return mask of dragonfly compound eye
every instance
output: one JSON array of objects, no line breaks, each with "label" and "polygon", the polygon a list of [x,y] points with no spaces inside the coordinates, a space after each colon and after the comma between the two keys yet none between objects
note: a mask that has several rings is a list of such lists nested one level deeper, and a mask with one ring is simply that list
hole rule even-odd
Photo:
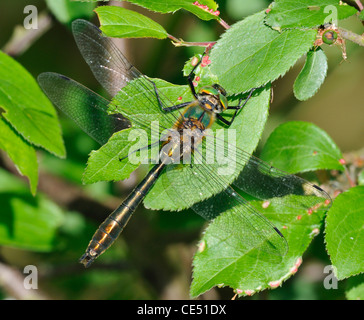
[{"label": "dragonfly compound eye", "polygon": [[228,102],[226,96],[222,94],[219,94],[219,96],[220,104],[222,108],[221,112],[222,112],[226,110],[228,106]]},{"label": "dragonfly compound eye", "polygon": [[213,87],[214,88],[218,90],[220,94],[223,94],[221,95],[226,96],[226,91],[223,87],[218,84],[214,84]]},{"label": "dragonfly compound eye", "polygon": [[202,87],[201,87],[198,93],[201,95],[210,95],[217,96],[219,94],[219,90],[213,86],[204,86]]}]

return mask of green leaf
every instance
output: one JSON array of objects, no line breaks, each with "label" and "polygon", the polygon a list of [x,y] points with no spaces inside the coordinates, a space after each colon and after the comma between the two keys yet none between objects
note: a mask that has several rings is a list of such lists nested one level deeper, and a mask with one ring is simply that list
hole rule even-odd
[{"label": "green leaf", "polygon": [[[180,9],[184,9],[194,14],[202,20],[207,20],[216,19],[219,17],[211,12],[217,12],[218,5],[215,1],[211,0],[205,0],[195,1],[187,0],[169,1],[167,2],[163,0],[127,0],[130,2],[141,6],[151,10],[163,13],[172,13]],[[203,8],[204,5],[207,8]]]},{"label": "green leaf", "polygon": [[[251,295],[266,288],[275,288],[279,286],[296,272],[302,261],[302,255],[314,236],[318,234],[324,212],[322,211],[311,214],[304,210],[290,207],[290,201],[295,201],[293,196],[287,196],[285,200],[286,205],[282,206],[282,201],[274,199],[270,201],[268,206],[260,201],[253,201],[249,203],[262,213],[280,230],[288,242],[289,248],[288,253],[283,257],[260,251],[256,248],[248,252],[244,242],[233,236],[233,233],[227,234],[221,226],[225,223],[226,212],[222,214],[212,222],[206,230],[193,261],[193,280],[190,291],[191,297],[196,297],[214,286],[228,286],[232,288],[240,295]],[[237,225],[237,229],[245,227]]]},{"label": "green leaf", "polygon": [[211,51],[211,70],[218,76],[219,82],[225,89],[234,93],[245,92],[253,88],[257,88],[282,76],[294,65],[296,61],[312,47],[316,37],[316,30],[288,30],[281,33],[277,31],[273,30],[264,23],[265,12],[259,12],[235,24],[223,34]]},{"label": "green leaf", "polygon": [[14,130],[4,119],[0,117],[0,149],[5,150],[12,161],[13,161],[16,167],[21,174],[26,176],[29,180],[31,191],[33,195],[37,192],[36,191],[38,180],[38,165],[35,151],[33,147],[18,134]]},{"label": "green leaf", "polygon": [[347,285],[346,292],[345,292],[347,300],[364,300],[364,274],[360,274],[360,275],[352,277],[349,278],[346,283]]},{"label": "green leaf", "polygon": [[364,170],[362,170],[358,176],[358,184],[362,186],[364,186]]},{"label": "green leaf", "polygon": [[302,101],[306,100],[310,98],[317,92],[319,88],[323,83],[326,76],[328,67],[326,55],[322,49],[319,48],[315,50],[311,50],[307,53],[306,62],[300,73],[296,79],[294,85],[293,90],[296,98]]},{"label": "green leaf", "polygon": [[46,0],[47,5],[53,14],[61,23],[68,24],[74,20],[80,18],[91,18],[93,14],[93,10],[97,4],[93,3],[84,3],[78,2],[71,0]]},{"label": "green leaf", "polygon": [[[162,13],[173,13],[178,10],[184,9],[194,14],[201,19],[204,20],[218,19],[219,12],[217,10],[218,6],[216,2],[212,0],[201,0],[197,1],[189,0],[176,0],[172,1],[158,0],[125,0],[131,3],[135,4],[150,10]],[[96,0],[87,0],[90,1],[98,1]]]},{"label": "green leaf", "polygon": [[37,146],[39,146],[60,157],[65,157],[65,150],[61,134],[61,131],[56,112],[31,75],[18,63],[10,57],[0,51],[0,107],[6,111],[1,115],[29,142]]},{"label": "green leaf", "polygon": [[276,29],[293,28],[308,28],[318,26],[330,22],[332,17],[335,21],[344,19],[358,12],[355,8],[346,4],[340,4],[341,1],[335,0],[318,0],[314,1],[310,0],[302,0],[298,1],[286,0],[276,0],[273,4],[272,8],[268,13],[266,19],[267,24]]},{"label": "green leaf", "polygon": [[364,21],[364,10],[362,10],[359,14],[359,18],[363,21]]},{"label": "green leaf", "polygon": [[364,186],[352,188],[338,196],[335,200],[328,214],[326,221],[325,237],[326,247],[330,256],[332,264],[336,267],[336,275],[339,280],[364,272],[364,252],[363,248],[364,238]]},{"label": "green leaf", "polygon": [[[202,86],[210,85],[216,83],[218,83],[218,79],[216,75],[211,72],[211,68],[205,66],[208,66],[201,63],[194,71],[195,75],[195,79],[194,77],[193,82],[196,86],[195,88],[197,92]],[[197,54],[191,58],[187,61],[186,62],[183,69],[183,75],[187,78],[195,65],[193,65],[196,61],[197,58],[197,62],[198,61],[203,58],[201,54]],[[205,58],[207,57],[206,55]]]},{"label": "green leaf", "polygon": [[327,133],[315,125],[311,123],[296,121],[291,121],[283,124],[277,127],[272,133],[268,139],[260,155],[261,159],[269,163],[274,166],[290,173],[294,173],[319,170],[323,169],[344,170],[344,168],[339,161],[342,157],[340,150]]},{"label": "green leaf", "polygon": [[[185,188],[184,192],[190,197],[181,197],[178,189],[171,186],[176,181],[185,181],[189,180],[187,175],[191,174],[187,166],[183,167],[168,172],[168,174],[162,174],[157,181],[144,200],[145,207],[156,210],[169,210],[173,211],[188,208],[199,200],[199,196],[202,187],[200,185],[204,181],[197,181],[192,185],[181,186]],[[249,153],[253,153],[260,139],[266,121],[268,116],[268,112],[270,97],[270,85],[257,92],[257,95],[253,96],[246,105],[240,112],[229,129],[219,133],[226,135],[229,130],[235,131],[236,137],[236,145]],[[222,128],[220,123],[216,120],[211,129],[215,131]],[[230,176],[224,176],[231,183],[239,172],[235,172]],[[237,101],[229,101],[229,105],[237,105]],[[218,164],[212,164],[217,167],[213,170],[218,170]],[[189,198],[189,204],[183,200]]]},{"label": "green leaf", "polygon": [[[127,129],[118,132],[113,135],[106,144],[96,151],[92,151],[87,163],[87,167],[84,173],[82,181],[87,184],[99,181],[116,181],[126,179],[130,176],[130,173],[134,171],[139,165],[139,163],[130,163],[128,158],[121,160],[122,158],[127,156],[130,149],[135,143],[134,141],[129,141],[129,137],[131,129]],[[149,145],[147,141],[145,145]]]},{"label": "green leaf", "polygon": [[29,250],[46,252],[52,250],[57,244],[56,240],[57,230],[63,220],[63,213],[57,206],[42,195],[35,197],[31,196],[25,187],[15,178],[5,171],[0,170],[0,181],[2,181],[0,192],[0,205],[2,209],[0,219],[0,244]]},{"label": "green leaf", "polygon": [[101,26],[100,28],[107,36],[112,37],[130,38],[151,37],[161,39],[165,39],[168,35],[164,28],[156,22],[145,16],[136,12],[121,7],[111,6],[102,6],[95,10],[99,18]]}]

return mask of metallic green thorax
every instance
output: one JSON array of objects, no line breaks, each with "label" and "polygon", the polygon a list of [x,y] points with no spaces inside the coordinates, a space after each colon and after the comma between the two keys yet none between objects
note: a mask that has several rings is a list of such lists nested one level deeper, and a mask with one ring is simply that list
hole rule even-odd
[{"label": "metallic green thorax", "polygon": [[197,104],[191,104],[186,110],[183,114],[183,118],[186,119],[194,119],[200,123],[202,124],[202,125],[205,129],[210,127],[213,123],[215,119],[215,115],[211,112],[207,112]]}]

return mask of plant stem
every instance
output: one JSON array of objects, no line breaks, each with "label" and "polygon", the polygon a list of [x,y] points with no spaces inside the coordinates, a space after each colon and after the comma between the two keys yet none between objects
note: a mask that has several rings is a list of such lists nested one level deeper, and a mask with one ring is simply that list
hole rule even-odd
[{"label": "plant stem", "polygon": [[360,0],[343,0],[341,1],[349,5],[350,6],[357,7],[355,8],[359,10],[360,11],[364,10],[363,9],[363,6]]},{"label": "plant stem", "polygon": [[0,262],[0,285],[3,289],[9,296],[9,297],[14,298],[20,300],[43,300],[48,298],[41,293],[37,290],[27,290],[24,286],[24,276],[21,272],[10,266],[4,263]]},{"label": "plant stem", "polygon": [[345,174],[351,187],[355,187],[356,185],[353,179],[352,179],[350,174],[346,166],[344,166],[345,170]]},{"label": "plant stem", "polygon": [[[361,1],[359,0],[343,0],[343,2],[348,4],[349,5],[354,7],[360,11],[360,12],[363,11],[364,7]],[[364,21],[362,21],[363,26],[364,25]]]},{"label": "plant stem", "polygon": [[217,42],[185,42],[184,40],[180,39],[177,38],[169,34],[168,33],[168,38],[172,40],[174,45],[177,47],[182,46],[194,46],[205,47],[212,46]]},{"label": "plant stem", "polygon": [[226,29],[229,29],[230,27],[224,20],[220,18],[219,20],[218,18],[218,22]]},{"label": "plant stem", "polygon": [[14,57],[20,55],[24,52],[40,37],[51,28],[52,22],[51,17],[47,13],[43,12],[39,14],[38,23],[38,29],[31,29],[27,30],[22,26],[16,26],[14,29],[13,34],[8,43],[4,46],[3,51],[9,55]]},{"label": "plant stem", "polygon": [[360,11],[362,11],[364,8],[364,7],[360,0],[355,0],[355,2],[357,5]]},{"label": "plant stem", "polygon": [[353,42],[361,46],[364,46],[364,37],[363,35],[359,35],[343,28],[338,28],[340,33],[341,37],[345,39]]}]

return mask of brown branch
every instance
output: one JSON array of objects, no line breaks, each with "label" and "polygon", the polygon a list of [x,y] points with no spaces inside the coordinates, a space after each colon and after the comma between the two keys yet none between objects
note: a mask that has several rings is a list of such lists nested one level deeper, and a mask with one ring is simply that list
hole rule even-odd
[{"label": "brown branch", "polygon": [[339,32],[340,32],[340,36],[345,39],[353,42],[361,46],[364,46],[364,37],[363,35],[359,35],[348,30],[342,28],[338,28]]},{"label": "brown branch", "polygon": [[226,29],[229,29],[230,27],[231,26],[227,24],[224,20],[220,18],[218,21],[220,24],[221,25]]},{"label": "brown branch", "polygon": [[359,8],[362,7],[362,2],[361,4],[360,0],[343,0],[341,1],[349,5],[350,6],[354,7],[359,10],[361,11],[362,9]]},{"label": "brown branch", "polygon": [[24,52],[38,39],[46,32],[49,30],[52,24],[52,19],[48,14],[44,13],[40,13],[38,19],[38,29],[26,29],[21,25],[16,26],[11,37],[9,41],[2,50],[9,55],[14,57],[20,55]]},{"label": "brown branch", "polygon": [[179,39],[175,37],[172,35],[168,34],[168,38],[172,40],[173,45],[174,45],[177,47],[182,46],[186,46],[190,47],[191,46],[208,47],[213,45],[217,42],[187,42],[182,39]]},{"label": "brown branch", "polygon": [[[359,0],[343,0],[343,2],[349,5],[354,7],[361,12],[362,10],[363,12],[364,7],[361,1]],[[364,21],[362,21],[363,26],[364,25]]]},{"label": "brown branch", "polygon": [[364,8],[364,7],[360,0],[355,0],[355,2],[357,5],[359,9],[359,11],[362,11]]},{"label": "brown branch", "polygon": [[24,275],[19,271],[1,262],[0,263],[0,285],[9,296],[16,299],[21,300],[43,300],[47,298],[41,293],[40,293],[39,289],[26,289],[24,286]]}]

